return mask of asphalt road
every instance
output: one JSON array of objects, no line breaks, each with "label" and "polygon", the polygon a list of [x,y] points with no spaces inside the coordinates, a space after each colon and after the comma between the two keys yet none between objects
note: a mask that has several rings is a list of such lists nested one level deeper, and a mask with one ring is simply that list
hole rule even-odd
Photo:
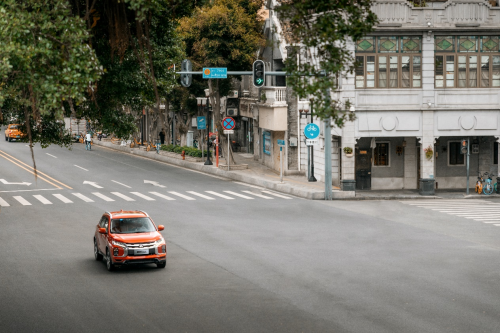
[{"label": "asphalt road", "polygon": [[[24,143],[0,141],[0,332],[376,332],[500,332],[500,226],[445,213],[443,207],[433,209],[398,201],[311,201],[289,196],[281,197],[250,186],[99,147],[87,152],[82,144],[76,144],[72,151],[57,147],[34,149],[39,178],[35,183],[29,149]],[[147,211],[157,223],[165,225],[164,236],[167,241],[168,259],[166,270],[153,265],[126,267],[110,274],[103,263],[93,259],[92,236],[103,211],[141,209]],[[156,181],[158,186],[143,181]]]}]

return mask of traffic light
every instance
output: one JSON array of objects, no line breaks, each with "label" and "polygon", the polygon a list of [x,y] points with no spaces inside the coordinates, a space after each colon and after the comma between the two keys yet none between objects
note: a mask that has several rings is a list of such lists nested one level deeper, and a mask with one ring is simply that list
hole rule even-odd
[{"label": "traffic light", "polygon": [[264,62],[261,60],[256,60],[253,64],[253,83],[255,87],[259,88],[265,85],[265,71]]},{"label": "traffic light", "polygon": [[[192,81],[192,74],[181,74],[181,85],[185,87],[189,87],[191,85]],[[191,72],[192,70],[192,64],[189,60],[185,59],[182,62],[181,67],[181,71],[184,72]]]},{"label": "traffic light", "polygon": [[465,139],[464,138],[461,142],[461,153],[463,154],[467,154],[468,150],[468,141]]}]

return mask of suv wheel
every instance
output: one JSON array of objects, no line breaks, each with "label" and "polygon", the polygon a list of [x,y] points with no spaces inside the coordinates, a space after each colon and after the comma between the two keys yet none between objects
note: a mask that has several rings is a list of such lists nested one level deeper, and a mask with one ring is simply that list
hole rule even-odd
[{"label": "suv wheel", "polygon": [[112,259],[109,251],[107,248],[106,253],[106,262],[107,270],[109,271],[113,271],[115,268],[114,264],[112,263]]},{"label": "suv wheel", "polygon": [[5,141],[8,141],[8,137],[6,135],[5,137]]},{"label": "suv wheel", "polygon": [[12,138],[8,137],[8,142],[11,142],[12,140]]},{"label": "suv wheel", "polygon": [[104,256],[100,253],[99,252],[96,241],[94,238],[94,252],[95,260],[98,261],[102,261],[103,257]]},{"label": "suv wheel", "polygon": [[157,268],[161,268],[162,269],[166,267],[166,262],[162,262],[164,263],[159,263],[155,264],[157,265]]}]

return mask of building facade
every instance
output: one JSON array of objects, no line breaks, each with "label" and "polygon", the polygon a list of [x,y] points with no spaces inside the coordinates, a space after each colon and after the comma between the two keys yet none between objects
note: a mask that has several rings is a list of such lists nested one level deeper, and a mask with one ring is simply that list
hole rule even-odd
[{"label": "building facade", "polygon": [[[323,122],[313,119],[322,128],[318,145],[313,146],[316,178],[324,182],[324,140],[332,140],[332,184],[342,189],[419,189],[425,193],[432,193],[434,189],[466,188],[466,155],[461,153],[461,140],[469,139],[470,187],[473,187],[478,173],[487,172],[496,176],[498,172],[498,142],[500,135],[500,11],[495,1],[471,0],[427,1],[424,7],[417,7],[405,0],[374,0],[372,9],[380,19],[372,34],[348,45],[358,65],[354,73],[344,73],[339,79],[338,89],[332,93],[332,98],[344,104],[348,101],[354,105],[356,120],[348,123],[341,129],[333,127],[331,139],[323,136]],[[279,171],[279,158],[276,154],[276,139],[285,139],[285,173],[298,173],[308,177],[308,150],[304,142],[303,129],[311,118],[303,116],[309,108],[309,102],[298,100],[280,79],[268,77],[264,88],[256,89],[243,81],[243,96],[240,110],[247,110],[254,121],[254,158]],[[281,30],[281,24],[272,9],[277,5],[275,0],[269,0],[265,33],[275,46],[261,50],[260,56],[268,65],[267,70],[279,71],[286,56],[292,56],[291,49]],[[344,153],[345,146],[354,149],[353,155]]]}]

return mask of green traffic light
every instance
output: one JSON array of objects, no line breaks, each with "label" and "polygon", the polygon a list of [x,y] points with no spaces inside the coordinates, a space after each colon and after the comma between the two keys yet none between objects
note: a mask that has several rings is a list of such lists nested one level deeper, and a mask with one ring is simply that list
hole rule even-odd
[{"label": "green traffic light", "polygon": [[257,84],[259,85],[263,83],[263,79],[261,78],[257,78],[256,81]]}]

